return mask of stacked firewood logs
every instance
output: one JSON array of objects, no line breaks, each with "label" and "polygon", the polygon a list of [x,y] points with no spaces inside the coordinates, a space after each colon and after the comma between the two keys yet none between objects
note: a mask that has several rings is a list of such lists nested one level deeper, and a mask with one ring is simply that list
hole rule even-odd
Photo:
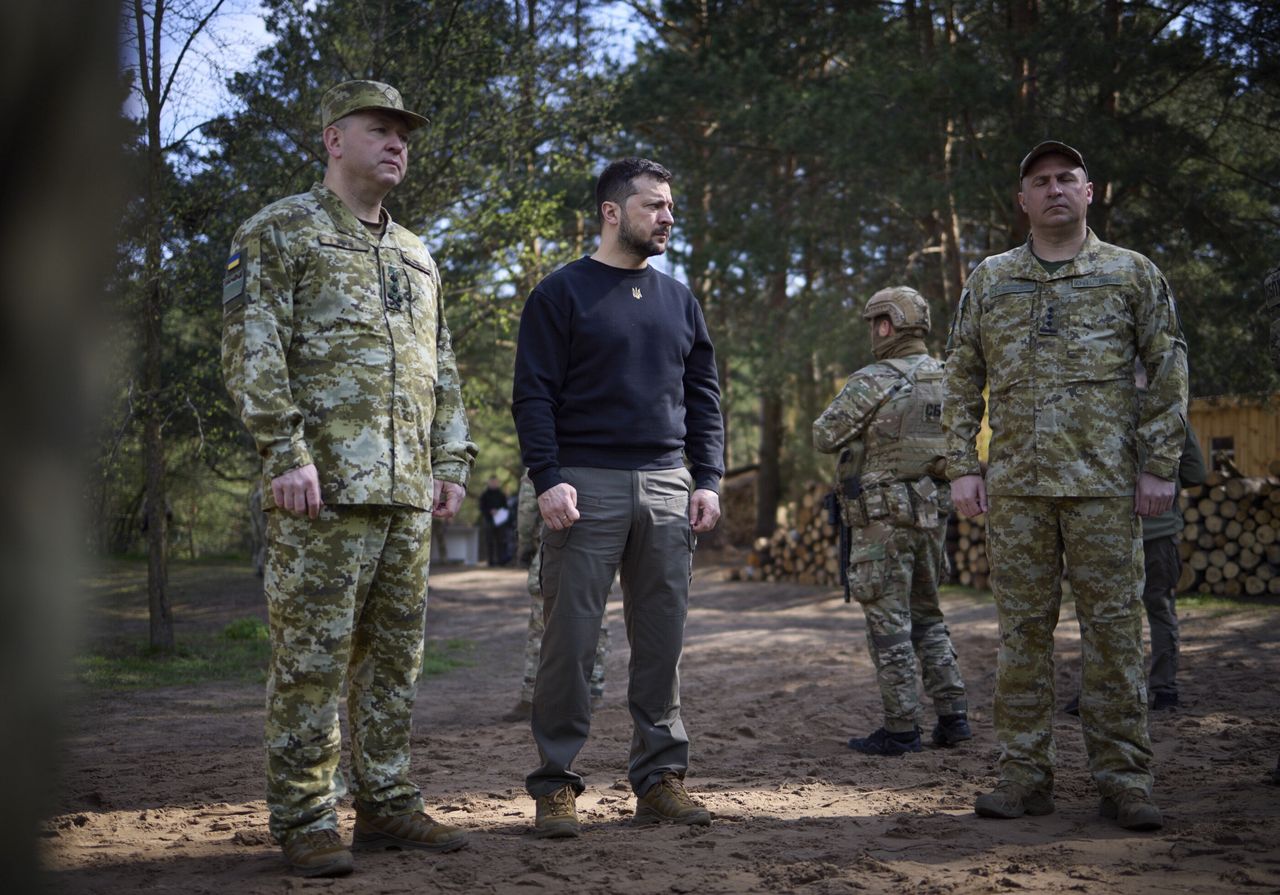
[{"label": "stacked firewood logs", "polygon": [[949,520],[945,554],[950,560],[950,582],[978,589],[987,589],[989,585],[990,569],[986,541],[986,519],[985,514],[970,519],[960,518],[954,513]]},{"label": "stacked firewood logs", "polygon": [[[1219,595],[1280,595],[1280,460],[1273,461],[1266,477],[1250,477],[1214,472],[1203,485],[1185,489],[1180,496],[1185,522],[1179,549],[1184,563],[1178,592],[1204,592]],[[838,534],[824,509],[823,500],[829,490],[826,485],[810,483],[799,500],[782,508],[779,527],[769,536],[757,538],[744,566],[733,577],[746,580],[789,581],[821,586],[839,586]],[[985,518],[960,519],[953,516],[949,521],[945,552],[950,562],[950,582],[981,589],[989,588],[990,571],[986,545]]]},{"label": "stacked firewood logs", "polygon": [[775,581],[789,581],[822,586],[838,586],[840,582],[840,567],[838,555],[838,531],[831,523],[823,501],[831,487],[811,482],[805,488],[799,500],[788,504],[779,512],[780,524],[770,536],[756,538],[746,566],[738,571],[737,578],[749,580]]},{"label": "stacked firewood logs", "polygon": [[1179,550],[1183,560],[1183,570],[1178,590],[1237,596],[1280,595],[1280,460],[1272,462],[1267,477],[1224,476],[1220,473],[1211,474],[1205,484],[1184,490],[1182,494],[1184,525]]}]

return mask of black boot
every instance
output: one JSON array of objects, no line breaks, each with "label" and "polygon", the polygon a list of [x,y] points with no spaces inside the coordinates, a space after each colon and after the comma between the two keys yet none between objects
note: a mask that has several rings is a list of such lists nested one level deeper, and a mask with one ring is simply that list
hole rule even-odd
[{"label": "black boot", "polygon": [[869,755],[892,756],[899,756],[909,752],[921,752],[922,748],[920,731],[918,727],[909,732],[890,732],[881,727],[865,738],[851,738],[847,744],[850,749]]},{"label": "black boot", "polygon": [[936,746],[949,747],[972,738],[973,734],[967,721],[967,713],[962,712],[953,714],[939,716],[938,721],[932,733],[932,741]]}]

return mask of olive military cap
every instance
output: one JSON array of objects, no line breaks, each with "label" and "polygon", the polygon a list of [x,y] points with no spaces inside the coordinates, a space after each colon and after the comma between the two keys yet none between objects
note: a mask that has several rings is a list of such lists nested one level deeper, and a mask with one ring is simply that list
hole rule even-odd
[{"label": "olive military cap", "polygon": [[428,119],[405,108],[400,92],[387,84],[370,80],[354,80],[341,83],[327,90],[321,102],[321,126],[322,130],[348,114],[364,110],[384,110],[400,115],[407,123],[411,131],[429,123]]},{"label": "olive military cap", "polygon": [[1047,154],[1060,154],[1075,162],[1080,168],[1084,169],[1087,179],[1088,171],[1082,155],[1078,150],[1064,143],[1053,140],[1046,140],[1033,147],[1022,160],[1019,167],[1019,180],[1025,177],[1029,169],[1036,160]]}]

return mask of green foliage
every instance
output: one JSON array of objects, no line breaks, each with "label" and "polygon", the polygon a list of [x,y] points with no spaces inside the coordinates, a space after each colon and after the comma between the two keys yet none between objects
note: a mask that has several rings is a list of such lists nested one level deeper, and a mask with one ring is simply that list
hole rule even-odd
[{"label": "green foliage", "polygon": [[[76,681],[91,688],[117,691],[153,689],[222,681],[264,684],[271,649],[268,629],[260,619],[243,617],[232,622],[219,634],[198,634],[183,638],[173,654],[165,655],[152,650],[142,641],[117,643],[101,647],[74,657],[73,674]],[[421,674],[431,677],[473,664],[474,642],[455,638],[442,641],[427,640]]]},{"label": "green foliage", "polygon": [[183,638],[172,654],[165,655],[152,650],[143,641],[121,642],[76,656],[73,665],[75,680],[89,687],[113,690],[149,689],[205,683],[213,681],[240,681],[259,684],[264,682],[270,651],[269,640],[224,635],[199,634]]},{"label": "green foliage", "polygon": [[[794,489],[813,467],[808,425],[848,373],[870,360],[864,324],[856,313],[872,290],[898,282],[915,286],[934,303],[933,348],[940,349],[967,271],[982,258],[1022,242],[1027,223],[1015,204],[1017,159],[1034,143],[1051,135],[1083,149],[1097,190],[1089,221],[1101,237],[1148,254],[1163,268],[1178,297],[1189,346],[1193,394],[1274,391],[1280,380],[1267,366],[1259,318],[1261,277],[1280,260],[1280,92],[1276,90],[1277,14],[1272,3],[1045,4],[983,3],[788,6],[753,0],[711,4],[674,0],[637,5],[650,28],[638,51],[622,122],[629,136],[675,170],[683,198],[675,256],[703,301],[730,387],[730,437],[735,463],[744,463],[735,427],[758,432],[761,462],[777,464]],[[768,457],[771,419],[777,420],[780,455]],[[784,408],[771,418],[769,401]]]},{"label": "green foliage", "polygon": [[451,638],[443,641],[427,639],[424,645],[424,656],[422,670],[423,676],[432,676],[442,674],[457,668],[470,667],[474,664],[474,641],[458,638]]},{"label": "green foliage", "polygon": [[[515,6],[499,2],[420,3],[415,0],[333,0],[316,4],[267,0],[266,23],[273,40],[250,69],[230,79],[239,108],[205,127],[208,152],[198,156],[177,154],[170,160],[162,225],[165,240],[164,395],[175,547],[192,554],[248,549],[247,498],[260,465],[222,386],[219,355],[221,270],[237,224],[270,201],[305,190],[324,175],[317,111],[323,91],[341,79],[371,77],[399,85],[409,105],[431,117],[431,126],[413,135],[407,180],[388,197],[387,207],[395,220],[420,234],[442,268],[445,309],[463,373],[465,395],[485,467],[519,473],[520,463],[509,411],[515,330],[524,296],[541,277],[584,250],[599,135],[607,131],[616,88],[600,74],[598,33],[591,20],[593,4],[550,0]],[[110,341],[119,390],[99,434],[95,474],[89,493],[99,550],[120,552],[138,547],[141,502],[139,349],[124,326]],[[136,316],[141,294],[139,242],[147,221],[136,203],[122,226],[118,272],[111,296],[124,322]]]},{"label": "green foliage", "polygon": [[1177,597],[1179,611],[1193,610],[1206,614],[1210,619],[1241,612],[1274,613],[1280,612],[1280,598],[1269,595],[1258,597],[1245,597],[1214,596],[1207,594],[1184,594]]},{"label": "green foliage", "polygon": [[222,636],[229,640],[262,641],[269,640],[270,634],[267,625],[258,618],[239,618],[230,623],[223,629]]},{"label": "green foliage", "polygon": [[[632,2],[640,38],[625,63],[609,60],[610,38],[596,24],[609,3],[542,0],[526,3],[399,0],[265,0],[270,45],[230,85],[238,106],[204,130],[206,152],[171,152],[163,180],[165,390],[152,397],[163,409],[175,524],[192,554],[247,549],[244,504],[259,465],[222,388],[218,357],[220,269],[235,226],[267,202],[305,189],[324,174],[316,111],[324,89],[345,78],[370,77],[393,82],[433,124],[413,136],[407,180],[387,198],[393,217],[421,235],[439,263],[481,467],[513,482],[521,465],[508,407],[516,327],[524,297],[541,276],[594,246],[593,178],[607,157],[648,153],[674,170],[678,229],[671,259],[703,303],[721,366],[731,467],[760,461],[792,488],[828,470],[810,446],[810,424],[850,372],[870,360],[868,333],[857,312],[871,291],[897,282],[913,285],[931,300],[935,325],[929,344],[939,353],[967,271],[983,257],[1022,242],[1027,226],[1014,201],[1016,160],[1037,140],[1053,135],[1083,149],[1097,190],[1089,221],[1101,237],[1148,254],[1166,273],[1178,298],[1189,348],[1193,394],[1275,391],[1280,379],[1264,362],[1260,280],[1280,259],[1280,12],[1263,2],[1118,3],[780,4],[757,0]],[[89,500],[101,550],[136,549],[141,492],[139,348],[133,340],[142,299],[142,236],[151,221],[138,200],[121,221],[117,273],[107,293],[121,323],[107,341],[119,392],[101,430]]]}]

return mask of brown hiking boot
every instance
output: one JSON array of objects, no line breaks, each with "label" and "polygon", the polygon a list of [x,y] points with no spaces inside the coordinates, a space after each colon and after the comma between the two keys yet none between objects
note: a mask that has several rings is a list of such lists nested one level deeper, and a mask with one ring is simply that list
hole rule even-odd
[{"label": "brown hiking boot", "polygon": [[666,822],[687,825],[710,825],[711,815],[707,808],[692,798],[685,789],[679,776],[670,772],[663,775],[661,780],[638,798],[633,824],[650,824]]},{"label": "brown hiking boot", "polygon": [[1056,809],[1051,794],[1042,790],[1032,789],[1011,781],[1001,780],[992,792],[979,795],[975,801],[975,811],[979,816],[992,818],[1011,819],[1025,815],[1038,816],[1050,814]]},{"label": "brown hiking boot", "polygon": [[1102,816],[1116,821],[1119,826],[1125,829],[1137,831],[1153,831],[1163,828],[1163,820],[1161,812],[1146,792],[1138,788],[1129,788],[1115,798],[1103,797],[1100,803],[1099,811]]},{"label": "brown hiking boot", "polygon": [[351,851],[344,845],[336,831],[327,829],[301,832],[288,836],[282,846],[285,857],[291,869],[305,877],[338,877],[350,874],[353,870],[353,859]]},{"label": "brown hiking boot", "polygon": [[573,838],[580,836],[580,826],[576,811],[576,793],[571,785],[566,784],[548,795],[537,797],[534,836],[540,838]]},{"label": "brown hiking boot", "polygon": [[467,834],[460,828],[440,823],[421,811],[400,815],[376,815],[363,813],[357,810],[352,846],[359,849],[394,848],[422,849],[439,852],[451,852],[465,847],[468,841]]}]

